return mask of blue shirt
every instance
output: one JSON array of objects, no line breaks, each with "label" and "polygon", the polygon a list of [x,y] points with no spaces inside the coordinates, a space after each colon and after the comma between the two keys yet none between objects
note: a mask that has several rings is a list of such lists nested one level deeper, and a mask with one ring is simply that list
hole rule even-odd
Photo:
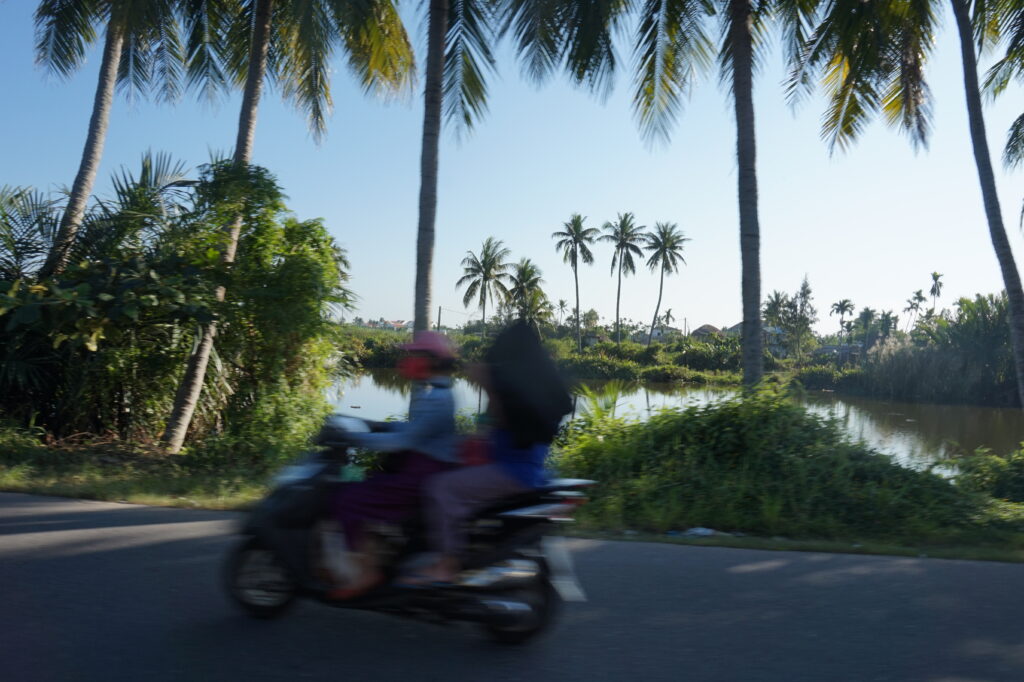
[{"label": "blue shirt", "polygon": [[535,444],[527,448],[516,448],[511,432],[501,429],[494,429],[491,435],[492,450],[491,455],[492,461],[500,466],[511,476],[526,487],[533,488],[539,488],[547,484],[547,476],[545,472],[544,465],[550,447],[544,444]]},{"label": "blue shirt", "polygon": [[397,452],[405,450],[413,450],[444,462],[456,462],[458,458],[454,400],[450,379],[446,377],[436,377],[427,382],[415,385],[411,396],[408,421],[391,423],[389,431],[380,433],[354,433],[349,435],[351,442],[358,446],[380,452]]}]

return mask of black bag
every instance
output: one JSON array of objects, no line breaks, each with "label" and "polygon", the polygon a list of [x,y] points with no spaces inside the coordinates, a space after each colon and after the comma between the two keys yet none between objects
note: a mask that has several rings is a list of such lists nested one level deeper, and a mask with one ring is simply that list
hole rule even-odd
[{"label": "black bag", "polygon": [[572,410],[572,397],[553,360],[544,348],[537,333],[524,322],[518,322],[499,333],[484,359],[489,366],[492,389],[501,404],[508,428],[512,433],[517,447],[525,448],[537,443],[548,444],[554,439],[563,418]]}]

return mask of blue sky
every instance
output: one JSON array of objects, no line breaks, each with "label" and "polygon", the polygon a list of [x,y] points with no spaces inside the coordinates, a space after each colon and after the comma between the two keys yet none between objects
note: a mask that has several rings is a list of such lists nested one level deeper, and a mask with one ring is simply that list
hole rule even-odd
[{"label": "blue sky", "polygon": [[[442,141],[433,301],[447,323],[463,322],[468,314],[455,287],[461,258],[490,235],[503,240],[517,258],[527,255],[541,266],[550,298],[572,300],[572,274],[556,254],[550,235],[575,211],[597,228],[620,212],[633,211],[641,224],[675,221],[690,238],[683,272],[666,280],[664,306],[691,326],[734,324],[740,319],[740,272],[733,121],[729,99],[713,75],[695,86],[669,144],[650,148],[639,136],[631,111],[629,74],[620,71],[613,94],[603,102],[559,79],[539,88],[523,80],[508,50],[503,48],[491,86],[490,113],[472,135],[460,142],[449,128]],[[927,288],[932,270],[945,273],[943,301],[1003,287],[988,236],[968,137],[958,49],[948,16],[928,72],[936,105],[931,148],[916,155],[903,136],[876,121],[853,150],[831,156],[818,136],[822,102],[812,98],[794,112],[784,102],[780,59],[770,56],[756,83],[763,291],[795,291],[804,275],[809,276],[825,332],[836,326],[827,306],[842,297],[858,305],[900,311],[913,289]],[[308,134],[303,117],[269,90],[259,113],[254,161],[275,171],[299,218],[321,217],[350,255],[359,316],[405,319],[411,318],[422,104],[418,95],[393,104],[364,97],[341,63],[333,80],[335,108],[326,139],[318,147]],[[95,48],[84,68],[68,82],[48,76],[33,64],[32,1],[0,0],[0,85],[7,96],[0,112],[0,183],[55,189],[72,182],[85,138],[100,54]],[[145,149],[165,151],[195,167],[233,145],[239,97],[209,106],[188,96],[174,106],[116,100],[97,191],[105,192],[110,174],[124,164],[134,168]],[[597,246],[598,264],[581,271],[582,306],[614,317],[615,289],[607,246]],[[1018,217],[1024,193],[1023,175],[996,169],[1002,207],[1018,260],[1024,256]],[[645,271],[623,281],[622,316],[649,321],[657,294],[657,278]],[[986,108],[990,143],[997,160],[1007,128],[1022,107],[1019,88]],[[408,25],[423,34],[421,21],[412,17]]]}]

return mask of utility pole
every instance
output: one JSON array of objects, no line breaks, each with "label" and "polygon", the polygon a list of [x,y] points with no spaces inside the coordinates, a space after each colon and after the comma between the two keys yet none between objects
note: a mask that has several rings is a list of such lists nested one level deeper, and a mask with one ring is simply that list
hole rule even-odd
[{"label": "utility pole", "polygon": [[439,332],[441,331],[441,314],[442,308],[440,305],[438,308],[438,314],[436,330]]}]

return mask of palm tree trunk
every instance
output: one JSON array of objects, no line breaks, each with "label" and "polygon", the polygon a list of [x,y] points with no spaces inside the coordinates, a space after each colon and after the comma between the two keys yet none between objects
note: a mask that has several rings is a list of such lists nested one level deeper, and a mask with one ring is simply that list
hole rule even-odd
[{"label": "palm tree trunk", "polygon": [[486,338],[486,303],[487,299],[486,292],[483,299],[482,310],[482,338]]},{"label": "palm tree trunk", "polygon": [[616,343],[621,344],[620,321],[620,306],[621,290],[622,268],[622,263],[620,258],[618,270],[618,281],[616,305]]},{"label": "palm tree trunk", "polygon": [[749,0],[730,0],[731,21],[729,38],[733,52],[733,88],[737,133],[738,189],[742,275],[742,299],[743,315],[742,340],[743,384],[748,387],[760,382],[763,372],[763,345],[760,312],[760,294],[759,231],[756,160],[755,122],[752,95],[753,46],[751,9]]},{"label": "palm tree trunk", "polygon": [[[257,0],[247,75],[239,118],[239,123],[233,162],[239,168],[246,166],[251,162],[258,108],[266,73],[270,39],[273,0]],[[185,373],[179,385],[171,415],[161,439],[165,449],[172,454],[179,452],[182,446],[200,397],[217,330],[216,321],[205,326],[197,348],[189,359]],[[227,228],[229,238],[221,261],[229,265],[234,262],[242,225],[242,216],[238,215]],[[216,301],[224,301],[226,294],[225,288],[221,286],[216,289]]]},{"label": "palm tree trunk", "polygon": [[576,317],[576,327],[578,346],[578,351],[582,352],[581,319],[578,278],[578,267],[574,263],[573,268],[575,289],[576,301],[575,315]]},{"label": "palm tree trunk", "polygon": [[442,87],[449,5],[447,0],[430,0],[428,24],[428,43],[424,99],[425,103],[421,159],[421,184],[419,202],[419,220],[417,238],[415,291],[414,296],[414,330],[427,329],[431,292],[432,263],[435,234],[439,156],[439,143],[442,112]]},{"label": "palm tree trunk", "polygon": [[651,327],[647,344],[648,348],[652,341],[654,328],[657,323],[660,306],[662,299],[664,276],[664,265],[661,270],[661,274],[659,286],[659,295]]},{"label": "palm tree trunk", "polygon": [[1019,401],[1024,408],[1024,291],[1009,241],[1003,224],[987,140],[977,74],[977,64],[968,6],[965,0],[951,0],[960,38],[964,76],[964,81],[972,143],[991,239],[1001,271],[1008,298],[1008,308]]},{"label": "palm tree trunk", "polygon": [[114,96],[124,39],[123,30],[112,21],[108,25],[101,65],[87,137],[81,160],[64,213],[61,220],[56,238],[45,263],[39,274],[41,278],[61,273],[65,267],[84,215],[99,167],[104,147]]}]

